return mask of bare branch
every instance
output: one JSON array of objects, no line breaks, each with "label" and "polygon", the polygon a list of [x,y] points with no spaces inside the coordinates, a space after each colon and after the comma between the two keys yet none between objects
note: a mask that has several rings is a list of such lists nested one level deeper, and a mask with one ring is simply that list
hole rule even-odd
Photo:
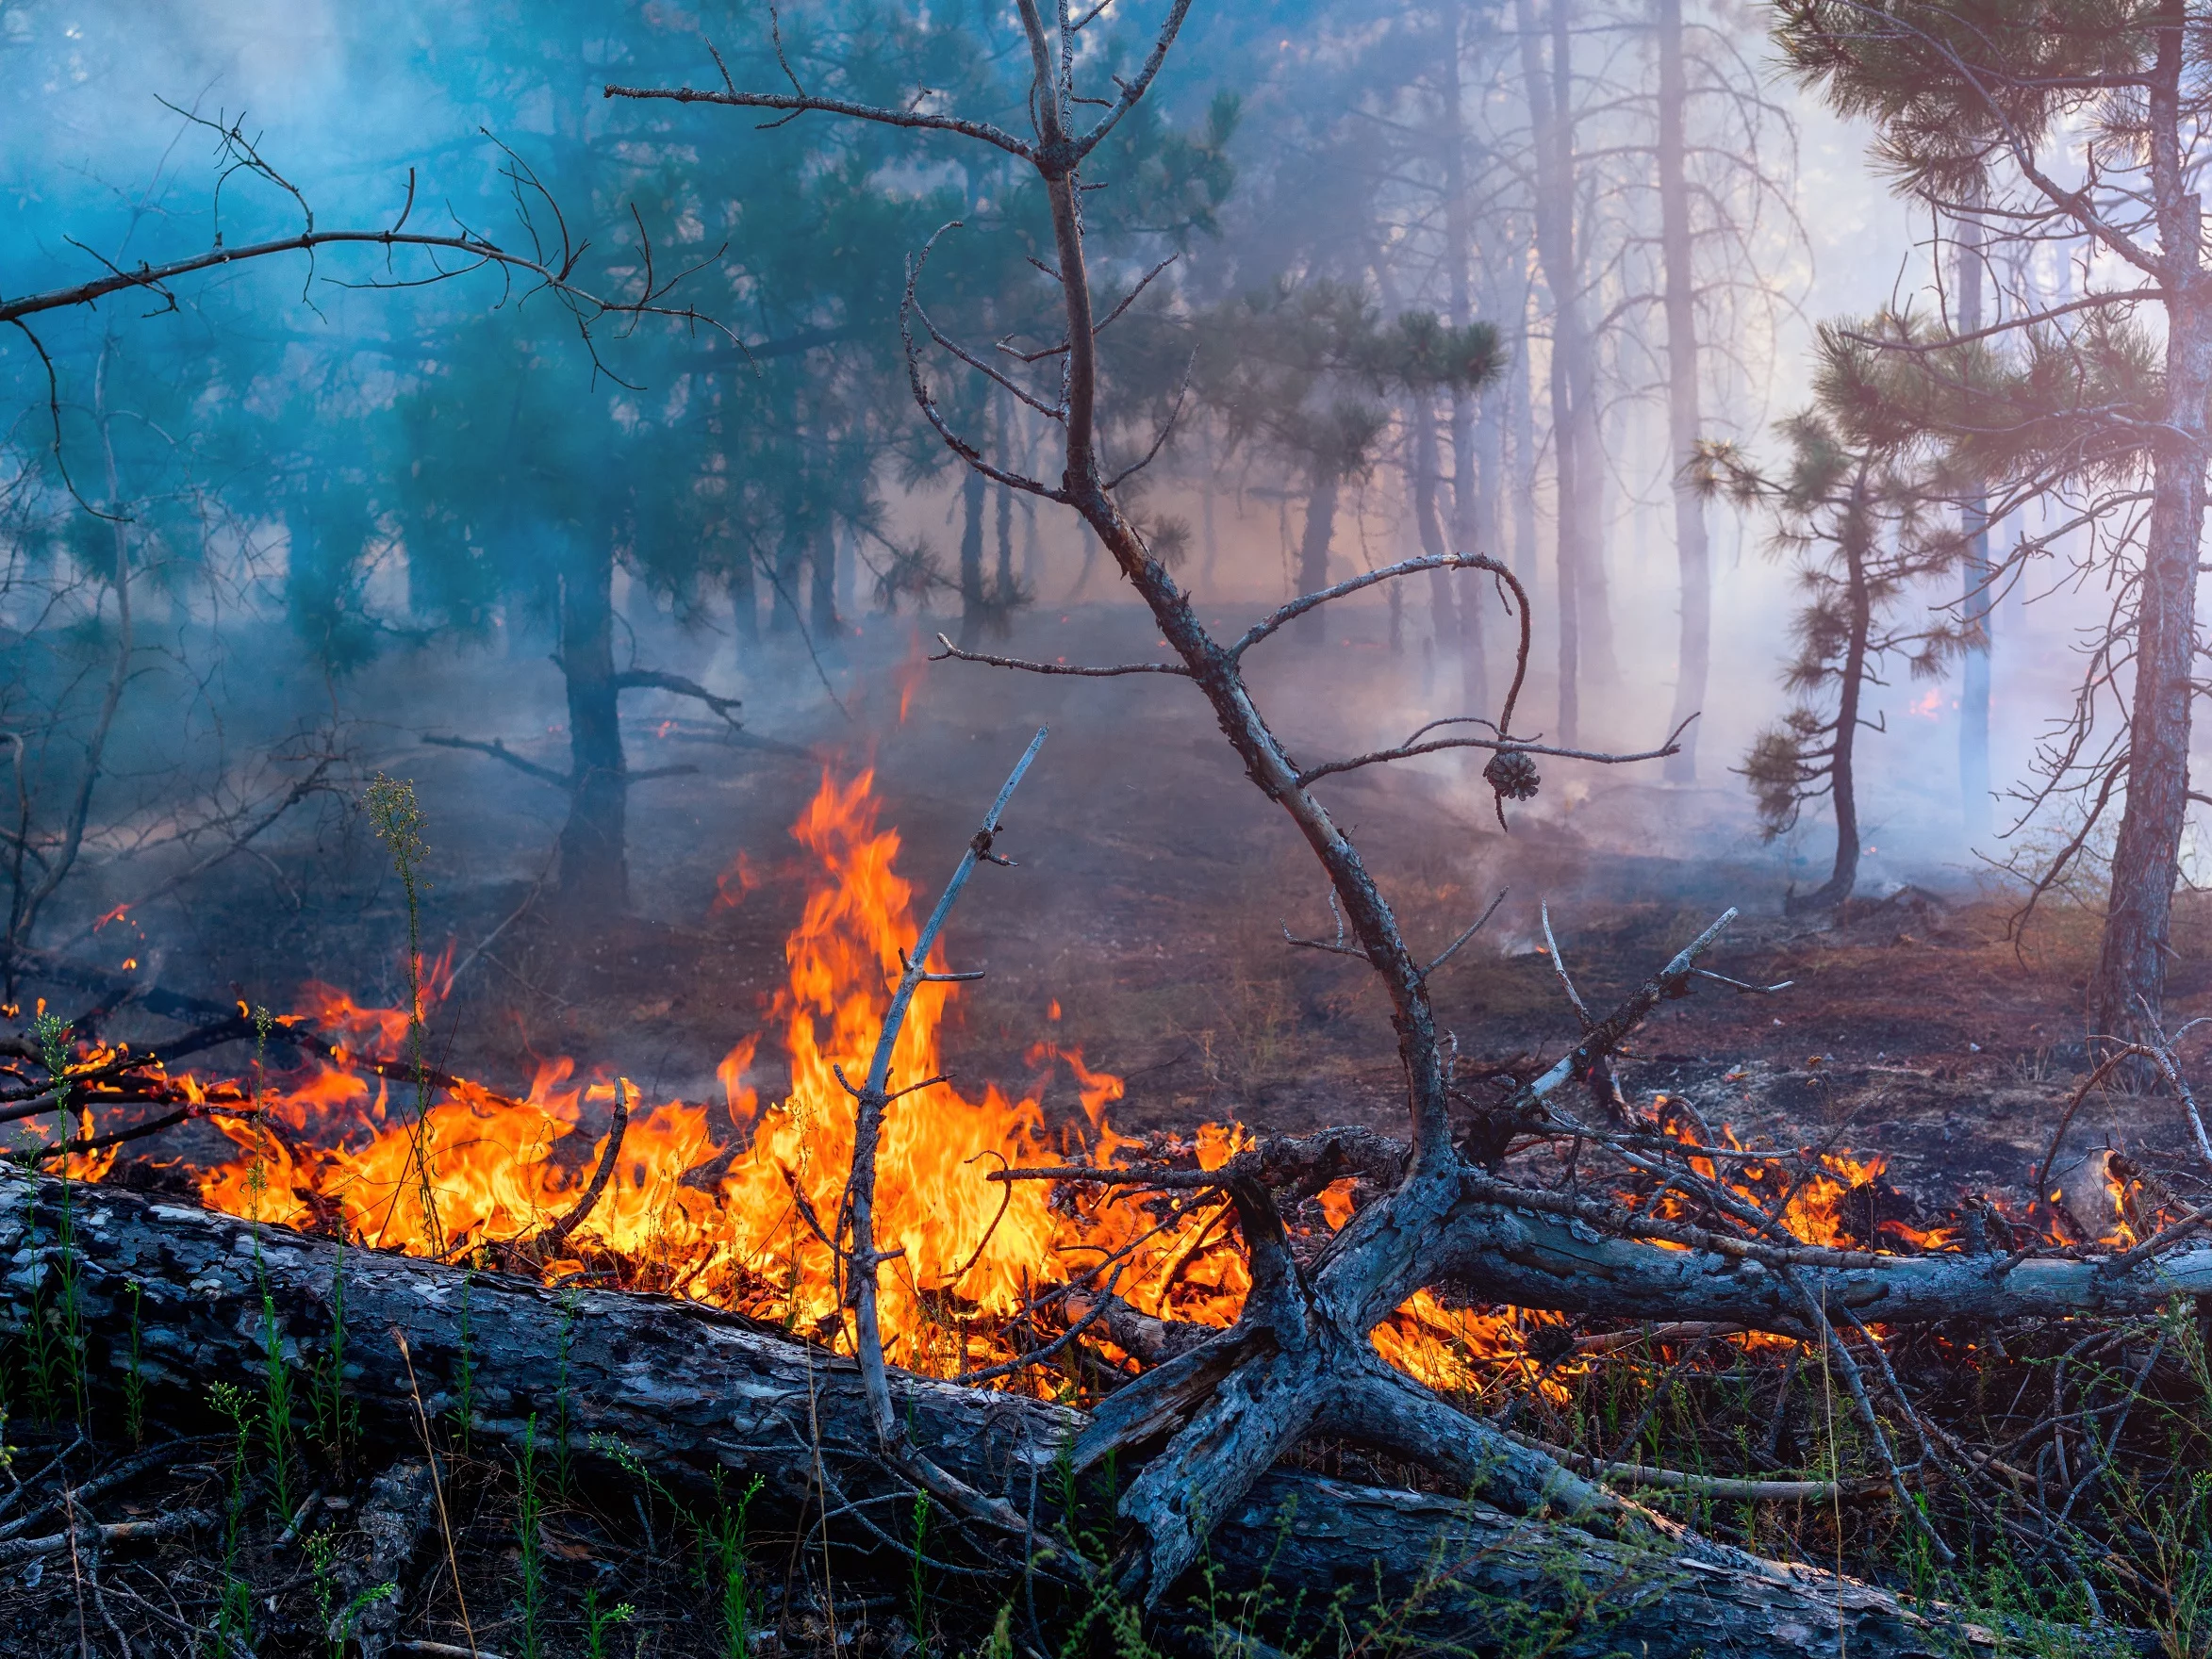
[{"label": "bare branch", "polygon": [[572,791],[575,786],[573,778],[519,755],[505,747],[502,738],[487,742],[439,735],[421,734],[421,741],[431,746],[479,752],[499,760],[534,778],[566,791]]},{"label": "bare branch", "polygon": [[1587,761],[1603,764],[1619,764],[1659,759],[1679,752],[1679,736],[1690,722],[1686,721],[1660,746],[1651,750],[1625,753],[1583,750],[1532,743],[1472,737],[1442,739],[1383,750],[1304,769],[1297,774],[1297,780],[1302,787],[1321,779],[1367,766],[1457,748],[1479,748]]},{"label": "bare branch", "polygon": [[1099,666],[1039,663],[970,651],[955,646],[945,633],[939,632],[937,636],[944,649],[931,656],[930,662],[953,660],[1048,675],[1104,678],[1136,674],[1163,674],[1189,678],[1189,669],[1181,664],[1149,664]]},{"label": "bare branch", "polygon": [[814,112],[839,115],[884,125],[948,132],[981,140],[1026,161],[1035,159],[1032,147],[992,123],[907,110],[895,110],[847,100],[796,93],[759,93],[684,88],[644,88],[609,84],[603,89],[603,97],[710,104],[739,107],[787,111],[793,114]]}]

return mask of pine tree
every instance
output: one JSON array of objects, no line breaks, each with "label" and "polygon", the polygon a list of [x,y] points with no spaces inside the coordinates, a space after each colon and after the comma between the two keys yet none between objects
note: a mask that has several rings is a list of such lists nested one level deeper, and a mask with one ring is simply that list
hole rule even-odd
[{"label": "pine tree", "polygon": [[[2123,474],[2128,484],[2092,505],[2133,600],[2099,663],[2131,658],[2134,670],[2125,743],[2064,779],[2099,811],[2122,768],[2126,785],[2100,961],[2088,991],[2091,1037],[2120,1038],[2155,1020],[2163,995],[2171,905],[2186,807],[2196,647],[2195,607],[2212,402],[2212,273],[2205,267],[2195,163],[2208,110],[2204,91],[2212,54],[2199,23],[2178,0],[2061,0],[2036,8],[1954,0],[1781,0],[1776,36],[1795,74],[1843,113],[1872,122],[1878,163],[1954,224],[1972,219],[1994,239],[2076,240],[2124,275],[2058,307],[2025,304],[1949,351],[1902,326],[1886,341],[1893,377],[1909,385],[1899,402],[1962,456],[1983,457],[1991,491],[2001,501]],[[2131,320],[2145,305],[2164,313],[2155,345]],[[2141,367],[2117,397],[2104,396],[2112,365]],[[2084,742],[2059,744],[2063,766],[2077,766]]]}]

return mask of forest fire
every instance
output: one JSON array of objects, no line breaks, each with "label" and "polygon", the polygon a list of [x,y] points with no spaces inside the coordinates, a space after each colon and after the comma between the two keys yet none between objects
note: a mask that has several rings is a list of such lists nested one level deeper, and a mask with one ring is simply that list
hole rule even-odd
[{"label": "forest fire", "polygon": [[[853,1098],[837,1077],[863,1069],[915,930],[912,887],[895,867],[900,845],[865,772],[843,783],[827,775],[792,830],[813,871],[766,1033],[747,1034],[721,1061],[722,1103],[640,1102],[627,1079],[584,1076],[568,1058],[545,1063],[520,1099],[443,1076],[421,1089],[404,1063],[412,1034],[406,1010],[368,1007],[331,986],[312,985],[284,1026],[322,1031],[329,1058],[303,1072],[211,1083],[186,1074],[171,1080],[187,1103],[231,1108],[209,1115],[239,1151],[194,1175],[208,1207],[410,1253],[537,1267],[549,1279],[667,1291],[811,1334],[850,1351],[852,1336],[834,1236],[853,1145]],[[1107,1117],[1124,1085],[1072,1046],[1040,1042],[1027,1056],[1044,1082],[1016,1097],[989,1083],[973,1097],[942,1076],[940,1036],[955,986],[923,984],[900,1037],[880,1163],[880,1246],[896,1254],[883,1277],[882,1323],[891,1360],[950,1377],[1002,1362],[1067,1317],[1049,1306],[1054,1290],[1105,1288],[1140,1314],[1219,1328],[1234,1322],[1249,1284],[1230,1206],[1213,1195],[1164,1196],[988,1179],[1013,1165],[1122,1162],[1133,1146],[1216,1168],[1252,1142],[1242,1125],[1208,1124],[1169,1144],[1118,1134]],[[1770,1210],[1799,1241],[1923,1253],[1949,1247],[1954,1234],[1875,1213],[1884,1161],[1830,1150],[1802,1168],[1754,1157],[1726,1130],[1693,1169]],[[1424,1289],[1374,1334],[1383,1355],[1412,1376],[1453,1392],[1479,1392],[1508,1375],[1560,1386],[1529,1342],[1555,1316],[1450,1307]],[[587,1109],[618,1104],[619,1134],[603,1189],[571,1227],[547,1230],[579,1205],[611,1149],[604,1135],[582,1157],[567,1146]],[[789,1092],[765,1106],[749,1078],[765,1035],[788,1060]],[[1352,1218],[1352,1182],[1341,1179],[1316,1195],[1329,1229]],[[1056,1124],[1045,1109],[1046,1081],[1064,1069],[1081,1106]],[[451,986],[451,949],[421,973],[425,1018]],[[73,1155],[72,1175],[98,1180],[111,1168],[113,1147]],[[1691,1214],[1680,1191],[1662,1188],[1651,1213],[1667,1220]],[[758,880],[741,860],[717,905]]]}]

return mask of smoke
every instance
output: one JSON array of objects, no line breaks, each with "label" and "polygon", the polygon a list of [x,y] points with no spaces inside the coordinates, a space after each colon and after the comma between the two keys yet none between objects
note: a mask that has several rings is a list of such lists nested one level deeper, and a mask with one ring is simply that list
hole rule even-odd
[{"label": "smoke", "polygon": [[[438,770],[456,879],[478,884],[539,877],[570,808],[494,755],[423,753],[423,732],[502,746],[555,774],[571,766],[579,547],[612,560],[607,577],[615,668],[677,675],[742,698],[751,733],[865,754],[871,744],[949,744],[894,714],[901,663],[962,608],[956,567],[969,528],[958,476],[906,403],[894,313],[903,257],[945,217],[979,222],[938,255],[945,316],[971,324],[1034,300],[1017,255],[1026,206],[951,152],[842,149],[822,123],[759,136],[725,113],[608,104],[596,86],[618,72],[645,81],[711,76],[709,38],[754,79],[777,74],[756,17],[629,8],[522,18],[491,5],[11,5],[0,11],[0,49],[24,92],[1,140],[15,209],[0,262],[8,293],[301,222],[300,205],[275,180],[228,171],[217,137],[161,102],[240,127],[325,225],[389,223],[415,176],[414,223],[590,245],[581,269],[610,292],[642,269],[640,232],[671,261],[698,261],[700,303],[757,349],[750,362],[707,329],[602,328],[590,343],[551,299],[481,272],[450,286],[364,290],[360,283],[419,281],[425,264],[321,256],[176,285],[177,305],[120,300],[41,325],[59,377],[63,448],[82,489],[104,501],[91,404],[104,350],[110,404],[138,419],[117,500],[138,503],[142,692],[134,693],[101,799],[86,914],[146,890],[160,866],[135,869],[149,827],[207,822],[214,798],[250,815],[285,776],[273,757],[317,742],[349,764]],[[1379,315],[1460,303],[1434,257],[1448,205],[1427,189],[1379,184],[1395,163],[1377,134],[1384,115],[1433,122],[1412,23],[1362,5],[1201,18],[1164,82],[1162,121],[1146,142],[1159,196],[1098,196],[1099,228],[1147,251],[1179,245],[1158,337],[1110,363],[1146,419],[1116,438],[1133,451],[1172,399],[1176,327],[1228,298],[1269,283],[1358,285]],[[1720,11],[1701,20],[1780,115],[1762,133],[1775,177],[1730,277],[1740,298],[1709,310],[1710,433],[1753,452],[1806,397],[1813,325],[1838,316],[1938,303],[1940,274],[1921,224],[1864,161],[1864,139],[1761,69],[1757,20]],[[1776,885],[1817,879],[1830,832],[1819,811],[1769,847],[1731,771],[1774,715],[1798,591],[1771,523],[1725,501],[1707,508],[1713,555],[1713,666],[1695,788],[1660,788],[1654,767],[1552,763],[1527,824],[1570,828],[1591,848],[1721,858],[1764,871]],[[1663,330],[1628,279],[1597,272],[1589,300],[1626,318],[1603,348],[1602,468],[1586,485],[1606,581],[1615,663],[1587,670],[1578,740],[1597,749],[1642,750],[1663,737],[1676,664],[1677,579],[1664,396],[1655,395]],[[1327,648],[1280,641],[1257,681],[1298,752],[1362,752],[1442,715],[1494,711],[1509,667],[1512,622],[1492,595],[1482,612],[1489,709],[1467,708],[1458,645],[1425,583],[1337,606]],[[1281,455],[1193,416],[1142,507],[1150,523],[1180,526],[1180,569],[1208,620],[1233,632],[1295,583],[1305,483]],[[1979,869],[1960,798],[1956,679],[1879,686],[1865,743],[1866,883],[1960,884]],[[988,499],[978,532],[986,585],[1003,557],[1015,589],[998,596],[1006,650],[1047,658],[1158,653],[1147,624],[1070,515]],[[1477,156],[1460,205],[1479,221],[1488,285],[1467,303],[1499,328],[1526,397],[1541,404],[1550,366],[1516,178],[1530,135],[1510,109],[1518,69],[1505,36],[1468,49],[1498,79],[1470,104]],[[1454,520],[1516,562],[1535,593],[1536,637],[1521,730],[1558,732],[1557,502],[1543,412],[1497,407],[1505,470]],[[1992,775],[2025,777],[2045,721],[2067,705],[2073,635],[2103,597],[2058,593],[1998,606]],[[1340,496],[1330,573],[1339,576],[1420,551],[1400,435],[1387,435]],[[632,790],[633,900],[679,912],[736,849],[736,830],[700,844],[696,803],[665,814]],[[1018,112],[981,70],[956,80],[936,22],[830,8],[794,20],[792,49],[812,74],[875,27],[949,66],[936,83]],[[623,693],[633,769],[690,764],[685,746],[723,734],[697,700],[665,690]],[[25,697],[77,731],[90,657],[18,651],[12,673]],[[14,452],[35,471],[52,446],[43,365],[9,340]],[[969,400],[948,406],[1051,477],[1035,421]],[[84,554],[60,554],[67,619],[87,639],[113,623]],[[1454,754],[1412,764],[1466,822],[1487,818],[1489,793]],[[350,843],[340,815],[300,813],[270,846],[319,857]],[[25,568],[7,615],[25,641],[51,613],[58,582]],[[1640,49],[1588,68],[1642,94],[1653,71]],[[1206,123],[1218,93],[1243,99],[1218,155]],[[71,521],[56,476],[39,471],[38,511]],[[1055,705],[1073,693],[1021,685],[1011,711]],[[1585,227],[1609,257],[1626,240],[1594,216]],[[868,616],[880,574],[902,615]]]}]

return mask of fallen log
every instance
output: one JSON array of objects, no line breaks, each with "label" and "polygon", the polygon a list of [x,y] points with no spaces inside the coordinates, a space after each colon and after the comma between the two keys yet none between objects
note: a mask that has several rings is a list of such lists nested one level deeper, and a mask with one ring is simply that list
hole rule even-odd
[{"label": "fallen log", "polygon": [[[1426,1283],[1447,1283],[1474,1300],[1616,1319],[1727,1323],[1803,1338],[1810,1337],[1800,1301],[1778,1273],[1756,1258],[1692,1249],[1664,1250],[1603,1232],[1582,1220],[1467,1194],[1426,1243],[1419,1271]],[[2174,1298],[2212,1294],[2212,1247],[2199,1245],[2143,1259],[1944,1254],[1917,1257],[1855,1257],[1853,1265],[1797,1265],[1793,1274],[1826,1307],[1890,1323],[2140,1314],[2157,1309]]]},{"label": "fallen log", "polygon": [[[422,1408],[434,1417],[454,1411],[466,1387],[476,1445],[517,1452],[534,1431],[540,1452],[556,1435],[611,1482],[626,1478],[607,1454],[614,1444],[669,1487],[695,1488],[718,1471],[763,1479],[766,1504],[797,1528],[828,1510],[837,1519],[836,1543],[856,1557],[899,1549],[868,1515],[907,1489],[878,1454],[857,1365],[735,1314],[665,1297],[549,1288],[533,1281],[353,1248],[139,1193],[0,1171],[0,1334],[16,1340],[73,1293],[94,1413],[112,1409],[133,1367],[149,1401],[190,1404],[221,1380],[249,1386],[264,1365],[269,1317],[286,1364],[310,1370],[332,1352],[336,1285],[343,1283],[345,1381],[372,1445],[413,1446],[416,1397],[396,1337],[407,1341]],[[1543,1620],[1548,1649],[1565,1655],[1618,1651],[1626,1620],[1651,1659],[1721,1651],[1819,1659],[1845,1643],[1863,1659],[1953,1653],[1991,1638],[1955,1620],[1923,1618],[1882,1590],[1705,1544],[1686,1553],[1603,1536],[1562,1520],[1278,1471],[1264,1476],[1211,1533],[1211,1560],[1228,1586],[1266,1585],[1272,1603],[1320,1607],[1348,1585],[1347,1620],[1416,1610],[1423,1622],[1474,1634]],[[960,1479],[1031,1514],[1084,1415],[1034,1400],[892,1372],[894,1399],[913,1445]],[[984,1593],[1012,1596],[1019,1578]],[[66,1208],[72,1244],[58,1243]]]}]

